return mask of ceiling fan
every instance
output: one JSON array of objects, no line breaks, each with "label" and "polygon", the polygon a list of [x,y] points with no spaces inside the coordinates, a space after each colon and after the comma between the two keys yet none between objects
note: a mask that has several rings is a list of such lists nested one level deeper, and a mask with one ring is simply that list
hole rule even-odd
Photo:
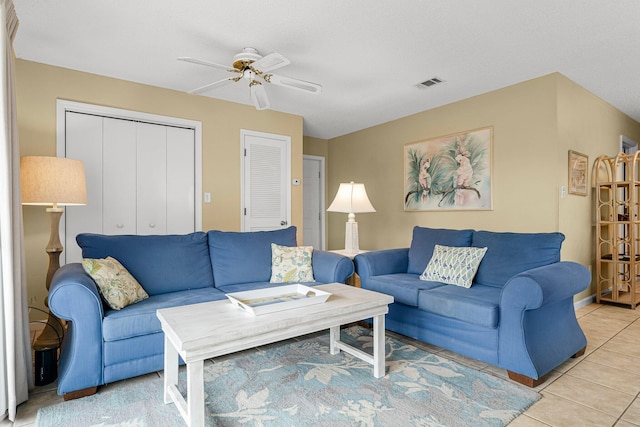
[{"label": "ceiling fan", "polygon": [[228,77],[189,91],[188,93],[199,94],[231,83],[243,80],[248,80],[252,102],[258,110],[269,109],[270,103],[264,86],[264,82],[276,85],[300,90],[311,93],[320,93],[322,89],[321,85],[297,79],[269,73],[270,71],[289,65],[291,61],[275,51],[263,57],[255,48],[246,47],[234,56],[231,67],[202,60],[189,57],[179,57],[178,60],[224,70],[233,74]]}]

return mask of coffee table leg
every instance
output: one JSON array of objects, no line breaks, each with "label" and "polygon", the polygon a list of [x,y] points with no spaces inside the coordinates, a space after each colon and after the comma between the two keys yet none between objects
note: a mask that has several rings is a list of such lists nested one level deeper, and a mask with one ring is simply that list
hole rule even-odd
[{"label": "coffee table leg", "polygon": [[373,317],[373,336],[374,340],[373,347],[373,357],[374,377],[379,378],[385,376],[385,358],[386,360],[385,351],[385,315],[381,315]]},{"label": "coffee table leg", "polygon": [[188,425],[191,427],[195,427],[204,426],[204,395],[203,360],[192,362],[187,364],[187,389]]},{"label": "coffee table leg", "polygon": [[173,345],[165,335],[164,354],[164,404],[172,403],[173,401],[169,393],[171,386],[177,387],[178,383],[178,353]]},{"label": "coffee table leg", "polygon": [[336,344],[336,342],[340,341],[340,326],[330,327],[330,354],[334,355],[339,354],[340,350]]}]

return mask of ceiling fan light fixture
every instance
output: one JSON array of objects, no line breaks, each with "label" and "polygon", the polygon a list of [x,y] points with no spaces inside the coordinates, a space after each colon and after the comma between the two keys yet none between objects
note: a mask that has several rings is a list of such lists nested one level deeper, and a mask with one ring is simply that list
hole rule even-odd
[{"label": "ceiling fan light fixture", "polygon": [[255,48],[245,48],[234,56],[232,68],[211,62],[189,57],[178,57],[179,60],[196,64],[224,70],[233,74],[233,76],[202,86],[189,92],[200,94],[224,85],[242,80],[248,80],[251,99],[257,110],[270,109],[270,103],[263,83],[268,83],[312,93],[320,93],[323,88],[319,84],[273,74],[265,74],[266,72],[291,64],[290,60],[277,52],[273,52],[263,57]]}]

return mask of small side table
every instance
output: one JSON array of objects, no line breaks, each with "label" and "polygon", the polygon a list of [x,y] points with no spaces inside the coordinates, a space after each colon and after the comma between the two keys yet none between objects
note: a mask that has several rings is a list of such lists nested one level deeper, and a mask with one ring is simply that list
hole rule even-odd
[{"label": "small side table", "polygon": [[[336,253],[345,256],[353,260],[356,255],[363,253],[370,252],[367,250],[361,250],[357,253],[353,253],[347,252],[343,248],[338,250],[332,250],[328,252]],[[356,272],[348,278],[347,277],[346,284],[351,286],[360,287],[360,279]]]}]

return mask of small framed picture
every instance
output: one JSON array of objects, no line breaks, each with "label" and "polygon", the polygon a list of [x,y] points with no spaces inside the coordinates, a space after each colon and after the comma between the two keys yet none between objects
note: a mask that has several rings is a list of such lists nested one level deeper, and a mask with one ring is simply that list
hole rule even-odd
[{"label": "small framed picture", "polygon": [[588,181],[588,156],[584,154],[571,150],[568,151],[568,170],[569,194],[585,196],[587,195]]}]

